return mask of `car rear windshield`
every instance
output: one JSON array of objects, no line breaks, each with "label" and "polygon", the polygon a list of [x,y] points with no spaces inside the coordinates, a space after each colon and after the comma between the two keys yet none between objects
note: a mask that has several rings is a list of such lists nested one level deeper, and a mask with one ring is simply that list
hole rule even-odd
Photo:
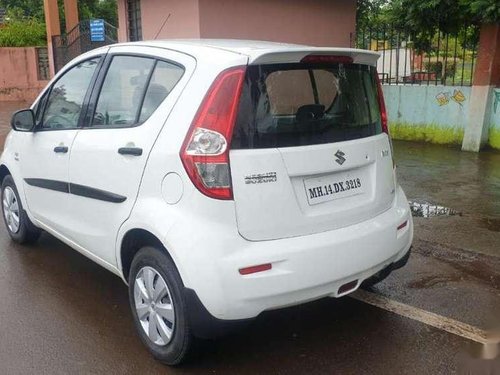
[{"label": "car rear windshield", "polygon": [[232,149],[269,148],[303,146],[330,143],[367,137],[382,133],[382,128],[377,93],[376,71],[374,67],[360,64],[324,63],[305,64],[301,63],[290,63],[249,66],[247,72],[240,100],[239,110],[233,135]]}]

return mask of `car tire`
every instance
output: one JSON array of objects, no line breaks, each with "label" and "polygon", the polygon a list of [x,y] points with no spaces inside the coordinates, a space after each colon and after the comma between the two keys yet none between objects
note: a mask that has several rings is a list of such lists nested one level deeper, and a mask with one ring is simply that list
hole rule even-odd
[{"label": "car tire", "polygon": [[22,205],[17,188],[11,175],[7,175],[3,180],[1,189],[2,211],[6,228],[12,240],[20,244],[24,244],[33,243],[37,241],[42,231],[32,223]]},{"label": "car tire", "polygon": [[[156,359],[167,365],[177,365],[185,362],[193,350],[195,339],[192,335],[188,319],[186,304],[183,292],[184,288],[182,281],[176,267],[164,250],[148,246],[140,249],[132,261],[129,277],[129,300],[135,325],[141,340]],[[165,289],[163,283],[167,286],[162,298],[159,291]],[[149,321],[154,321],[155,327],[151,327]],[[167,311],[168,304],[173,308]],[[168,339],[168,330],[172,330]]]}]

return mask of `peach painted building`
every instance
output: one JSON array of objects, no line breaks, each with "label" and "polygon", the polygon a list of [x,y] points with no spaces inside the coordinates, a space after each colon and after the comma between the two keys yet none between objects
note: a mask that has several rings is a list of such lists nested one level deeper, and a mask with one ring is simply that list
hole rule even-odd
[{"label": "peach painted building", "polygon": [[118,0],[119,33],[119,42],[139,40],[174,38],[223,38],[265,40],[321,46],[350,46],[351,33],[355,33],[356,0]]}]

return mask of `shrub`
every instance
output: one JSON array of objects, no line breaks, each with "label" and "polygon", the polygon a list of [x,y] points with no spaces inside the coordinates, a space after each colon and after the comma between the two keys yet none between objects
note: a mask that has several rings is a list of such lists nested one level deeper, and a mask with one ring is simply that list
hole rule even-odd
[{"label": "shrub", "polygon": [[45,25],[43,22],[33,19],[27,20],[18,20],[10,21],[6,24],[0,27],[0,47],[14,47],[37,46],[42,46],[46,45],[46,32]]},{"label": "shrub", "polygon": [[[425,68],[426,71],[430,72],[435,73],[438,79],[442,78],[442,76],[443,62],[439,61],[435,62],[427,62],[424,64]],[[446,77],[453,77],[455,74],[456,68],[456,64],[453,62],[447,62],[446,65]]]}]

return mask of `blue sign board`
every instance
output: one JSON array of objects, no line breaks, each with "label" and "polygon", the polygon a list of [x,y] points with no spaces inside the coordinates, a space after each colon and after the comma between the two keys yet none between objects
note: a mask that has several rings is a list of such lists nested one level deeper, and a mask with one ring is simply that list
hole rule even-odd
[{"label": "blue sign board", "polygon": [[91,42],[104,42],[105,40],[105,29],[104,20],[100,19],[92,19],[94,20],[90,20],[90,38]]}]

